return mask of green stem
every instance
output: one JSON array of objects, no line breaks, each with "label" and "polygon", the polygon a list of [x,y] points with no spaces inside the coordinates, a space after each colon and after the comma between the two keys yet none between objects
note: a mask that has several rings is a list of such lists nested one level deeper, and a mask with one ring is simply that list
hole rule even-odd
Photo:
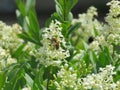
[{"label": "green stem", "polygon": [[49,86],[50,76],[50,70],[48,70],[48,74],[47,77],[48,77],[47,81],[47,85],[46,90],[49,90]]}]

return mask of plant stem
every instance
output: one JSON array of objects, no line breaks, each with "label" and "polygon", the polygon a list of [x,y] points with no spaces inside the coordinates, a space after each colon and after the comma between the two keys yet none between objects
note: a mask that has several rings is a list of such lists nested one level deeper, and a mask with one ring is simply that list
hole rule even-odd
[{"label": "plant stem", "polygon": [[49,88],[47,87],[49,87],[50,75],[50,70],[48,70],[48,74],[47,77],[48,77],[47,81],[47,85],[46,89],[49,90]]}]

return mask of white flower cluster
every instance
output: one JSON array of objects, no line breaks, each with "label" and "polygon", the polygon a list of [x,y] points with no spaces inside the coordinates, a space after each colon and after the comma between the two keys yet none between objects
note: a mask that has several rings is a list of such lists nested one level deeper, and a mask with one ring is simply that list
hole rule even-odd
[{"label": "white flower cluster", "polygon": [[110,9],[108,14],[106,18],[105,17],[106,21],[107,22],[108,22],[111,32],[114,33],[115,32],[116,33],[120,33],[120,1],[116,0],[113,0],[106,5],[109,5],[110,7]]},{"label": "white flower cluster", "polygon": [[96,37],[95,37],[93,42],[89,44],[91,45],[89,45],[90,47],[89,48],[95,51],[99,51],[100,49],[99,45],[100,46],[106,46],[107,44],[105,36],[101,35]]},{"label": "white flower cluster", "polygon": [[104,68],[100,68],[100,72],[96,74],[92,74],[88,75],[84,78],[81,78],[78,80],[80,88],[82,88],[82,90],[92,90],[90,89],[94,90],[92,89],[99,90],[117,90],[115,89],[120,88],[118,85],[120,85],[118,83],[120,82],[115,83],[113,80],[113,75],[117,74],[113,71],[115,67],[111,65],[108,65]]},{"label": "white flower cluster", "polygon": [[[1,69],[5,67],[10,64],[18,62],[17,61],[16,59],[12,58],[11,53],[15,53],[13,52],[16,51],[19,47],[20,45],[24,44],[24,40],[20,39],[17,35],[22,33],[22,28],[17,24],[13,24],[13,26],[9,26],[4,23],[0,21],[0,69]],[[35,45],[29,42],[28,42],[26,46],[24,47],[23,51],[27,51],[29,53],[35,49],[36,48],[32,48],[36,46]]]},{"label": "white flower cluster", "polygon": [[54,84],[57,88],[57,90],[66,90],[67,88],[71,90],[71,89],[74,90],[72,89],[76,90],[78,89],[75,89],[76,87],[77,74],[76,74],[74,69],[72,67],[68,67],[68,64],[63,65],[65,66],[61,66],[61,70],[59,71],[58,72],[56,77],[55,75],[55,78],[60,80],[60,82],[58,81],[59,82],[55,81],[54,80]]},{"label": "white flower cluster", "polygon": [[114,69],[115,67],[111,65],[107,65],[105,68],[101,68],[99,69],[99,73],[96,74],[92,73],[94,74],[90,74],[83,78],[79,78],[77,75],[76,70],[73,69],[75,68],[69,67],[68,68],[68,64],[64,64],[66,65],[62,66],[60,71],[58,71],[57,75],[53,76],[55,77],[55,80],[53,82],[57,89],[58,90],[64,90],[68,89],[73,90],[119,90],[120,88],[120,82],[118,81],[115,83],[113,80],[113,75],[117,74],[116,73],[115,71],[114,73]]},{"label": "white flower cluster", "polygon": [[35,55],[40,62],[40,64],[42,64],[46,66],[52,65],[55,66],[59,66],[62,62],[63,60],[64,62],[65,58],[69,57],[69,51],[67,49],[63,49],[63,47],[66,48],[66,43],[63,35],[62,34],[62,29],[60,25],[62,24],[58,21],[57,20],[53,21],[52,21],[49,27],[44,29],[43,31],[41,43],[43,44],[42,48],[41,46],[38,51],[37,50]]},{"label": "white flower cluster", "polygon": [[17,34],[20,34],[21,32],[21,28],[18,24],[14,24],[12,27],[7,25],[4,23],[0,21],[0,46],[6,49],[9,49],[13,51],[17,49],[23,42],[23,40],[19,38],[18,38]]},{"label": "white flower cluster", "polygon": [[14,57],[13,59],[10,52],[14,51],[22,44],[23,40],[18,38],[17,35],[18,34],[22,33],[21,32],[21,30],[20,32],[21,28],[18,24],[14,24],[12,27],[7,25],[1,21],[0,22],[0,70],[1,70],[7,66],[13,63],[17,63],[17,61]]},{"label": "white flower cluster", "polygon": [[93,36],[93,38],[96,34],[96,32],[100,32],[101,29],[102,31],[102,23],[100,23],[96,18],[95,20],[94,16],[97,16],[97,9],[96,8],[92,6],[93,7],[90,7],[87,11],[87,13],[79,14],[79,18],[78,19],[74,19],[72,22],[73,25],[78,22],[82,23],[81,24],[80,28],[77,30],[76,34],[80,34],[78,35],[82,38],[80,39],[83,39],[87,41],[90,36]]},{"label": "white flower cluster", "polygon": [[114,16],[115,17],[119,15],[120,13],[120,4],[119,0],[113,0],[110,2],[106,4],[109,6],[110,6],[110,11],[109,9],[110,15],[110,16]]},{"label": "white flower cluster", "polygon": [[113,43],[117,45],[120,44],[119,41],[120,43],[120,1],[116,0],[113,0],[106,5],[109,5],[110,7],[110,9],[108,14],[106,18],[105,19],[108,24],[107,30],[108,29],[109,30],[108,41],[108,42]]},{"label": "white flower cluster", "polygon": [[97,41],[93,41],[90,45],[90,49],[95,50],[99,51],[97,50],[101,49],[99,47],[99,42]]},{"label": "white flower cluster", "polygon": [[72,23],[75,24],[76,22],[80,22],[81,23],[81,27],[75,32],[75,37],[72,38],[78,37],[82,37],[80,38],[84,40],[89,40],[88,38],[92,36],[94,39],[92,43],[90,43],[89,47],[95,51],[100,51],[100,47],[98,46],[102,45],[100,46],[105,46],[109,47],[109,51],[112,52],[113,52],[111,47],[114,47],[111,45],[120,45],[120,1],[116,0],[113,0],[106,5],[110,6],[110,8],[109,12],[105,18],[106,24],[104,24],[100,22],[96,19],[93,17],[97,15],[96,8],[92,7],[89,8],[87,12],[88,13],[79,14],[79,18],[78,19],[74,19]]},{"label": "white flower cluster", "polygon": [[120,34],[114,33],[116,34],[109,34],[109,36],[107,38],[107,42],[111,44],[118,45],[120,45]]},{"label": "white flower cluster", "polygon": [[1,70],[7,66],[8,65],[13,64],[11,63],[16,63],[17,61],[17,60],[11,57],[9,50],[6,50],[1,47],[0,48],[0,70]]},{"label": "white flower cluster", "polygon": [[[90,44],[90,48],[94,50],[95,52],[95,50],[99,52],[100,51],[100,47],[98,46],[106,46],[108,47],[110,52],[111,52],[111,56],[114,52],[115,55],[114,56],[115,58],[114,59],[116,60],[120,58],[119,55],[120,57],[119,53],[116,53],[115,50],[113,52],[113,48],[120,45],[120,1],[116,0],[113,0],[107,4],[108,6],[109,4],[110,8],[109,12],[105,18],[105,19],[107,23],[106,25],[105,23],[103,28],[104,32],[102,35],[102,33],[100,34],[96,37],[94,37],[94,41]],[[116,58],[117,57],[119,58]]]}]

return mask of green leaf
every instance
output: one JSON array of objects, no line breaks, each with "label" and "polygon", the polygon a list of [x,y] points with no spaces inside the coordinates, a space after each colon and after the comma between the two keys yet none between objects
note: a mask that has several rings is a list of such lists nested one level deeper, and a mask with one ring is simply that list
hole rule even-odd
[{"label": "green leaf", "polygon": [[17,6],[23,17],[25,17],[27,13],[26,12],[25,6],[23,0],[16,0],[16,2]]},{"label": "green leaf", "polygon": [[49,26],[53,19],[54,20],[58,20],[59,22],[59,17],[58,12],[57,14],[56,12],[52,14],[50,18],[48,18],[45,25],[47,26],[45,27],[49,27]]},{"label": "green leaf", "polygon": [[[35,0],[26,0],[26,2],[25,2],[22,0],[16,0],[17,5],[19,10],[16,11],[17,17],[19,22],[23,29],[23,34],[19,35],[21,37],[26,41],[29,41],[39,45],[41,45],[40,40],[42,38],[40,28],[39,23],[37,19],[37,16],[35,10]],[[24,9],[23,11],[21,10]]]},{"label": "green leaf", "polygon": [[97,68],[96,64],[97,58],[94,52],[90,51],[89,54],[90,58],[94,71],[94,73],[97,73]]},{"label": "green leaf", "polygon": [[82,23],[76,23],[76,24],[70,27],[68,31],[67,36],[69,36],[69,35],[79,29],[77,28],[80,28],[81,24]]},{"label": "green leaf", "polygon": [[35,5],[36,1],[35,3],[36,0],[26,0],[24,3],[24,0],[16,0],[16,2],[17,6],[21,13],[24,18],[26,16],[30,13],[28,12],[32,10],[33,12],[35,9]]},{"label": "green leaf", "polygon": [[90,58],[88,53],[86,53],[83,58],[84,61],[85,59],[86,66],[89,66],[90,62]]},{"label": "green leaf", "polygon": [[96,28],[94,28],[94,32],[95,36],[98,36],[99,34]]},{"label": "green leaf", "polygon": [[103,48],[101,45],[101,49],[102,51],[99,55],[98,65],[102,67],[106,67],[105,66],[110,64],[114,64],[114,62],[110,54],[108,47],[104,46]]},{"label": "green leaf", "polygon": [[56,6],[56,10],[59,16],[62,21],[70,21],[71,19],[71,12],[70,14],[71,10],[78,1],[79,0],[55,0]]},{"label": "green leaf", "polygon": [[12,57],[17,58],[21,55],[22,51],[26,44],[26,43],[22,44],[12,55]]},{"label": "green leaf", "polygon": [[28,27],[29,25],[29,30],[32,35],[35,39],[35,40],[39,42],[37,43],[40,43],[41,34],[40,29],[40,27],[36,16],[34,12],[30,12],[29,15],[28,19],[29,17],[29,23]]},{"label": "green leaf", "polygon": [[73,19],[73,15],[72,12],[69,12],[68,19],[70,21],[74,20]]},{"label": "green leaf", "polygon": [[36,74],[33,86],[33,90],[46,90],[45,86],[43,86],[43,77],[44,71],[44,67],[41,67],[38,73],[36,73]]},{"label": "green leaf", "polygon": [[[22,77],[23,77],[24,73],[24,69],[23,68],[24,64],[14,64],[16,65],[12,64],[14,65],[9,66],[9,68],[4,71],[6,71],[7,81],[5,84],[4,89],[4,90],[16,90],[17,87],[21,87],[19,86],[21,85],[17,84]],[[8,88],[9,88],[10,89],[8,89]]]},{"label": "green leaf", "polygon": [[116,82],[120,80],[120,71],[116,71],[116,76],[115,74],[114,81]]},{"label": "green leaf", "polygon": [[34,82],[30,76],[26,73],[25,73],[24,77],[27,83],[30,87],[33,87],[33,82]]},{"label": "green leaf", "polygon": [[5,82],[6,76],[5,78],[5,73],[4,72],[0,72],[0,90],[2,90],[3,87]]},{"label": "green leaf", "polygon": [[87,43],[84,41],[82,41],[84,46],[84,49],[87,51],[89,47]]},{"label": "green leaf", "polygon": [[114,64],[115,63],[112,57],[108,48],[108,47],[105,46],[104,48],[104,52],[106,52],[106,56],[110,63]]},{"label": "green leaf", "polygon": [[23,39],[27,41],[29,41],[37,44],[39,44],[35,41],[29,36],[25,34],[19,34],[18,36]]},{"label": "green leaf", "polygon": [[24,19],[20,11],[18,10],[16,10],[16,14],[18,22],[22,27],[23,25]]},{"label": "green leaf", "polygon": [[62,18],[62,15],[63,10],[60,4],[57,0],[55,0],[56,4],[56,10],[58,15],[61,20],[62,20],[63,16]]},{"label": "green leaf", "polygon": [[62,25],[62,33],[65,37],[67,34],[68,29],[70,26],[70,22],[66,21],[67,22],[62,23],[61,27]]},{"label": "green leaf", "polygon": [[35,6],[36,0],[27,0],[26,3],[25,7],[26,5],[26,12],[29,13],[29,11],[32,11],[30,10],[35,8]]},{"label": "green leaf", "polygon": [[104,67],[108,64],[109,64],[107,59],[103,52],[101,53],[100,53],[99,57],[99,61],[98,61],[100,65],[100,66]]}]

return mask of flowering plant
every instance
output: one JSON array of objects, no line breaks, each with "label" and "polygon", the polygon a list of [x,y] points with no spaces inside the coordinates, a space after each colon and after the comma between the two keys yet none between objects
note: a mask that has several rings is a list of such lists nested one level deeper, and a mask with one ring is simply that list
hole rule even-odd
[{"label": "flowering plant", "polygon": [[96,8],[92,6],[88,9],[86,13],[80,14],[79,15],[78,19],[74,19],[71,10],[77,2],[79,0],[55,0],[56,12],[52,14],[50,18],[46,22],[45,28],[40,28],[37,18],[35,10],[35,0],[26,0],[24,3],[24,0],[16,0],[18,8],[16,12],[17,17],[19,24],[15,24],[11,26],[7,25],[0,20],[0,90],[120,90],[120,48],[119,50],[120,42],[120,1],[114,0],[106,4],[110,6],[109,13],[105,16],[105,23],[98,20],[94,16],[98,15]]}]

